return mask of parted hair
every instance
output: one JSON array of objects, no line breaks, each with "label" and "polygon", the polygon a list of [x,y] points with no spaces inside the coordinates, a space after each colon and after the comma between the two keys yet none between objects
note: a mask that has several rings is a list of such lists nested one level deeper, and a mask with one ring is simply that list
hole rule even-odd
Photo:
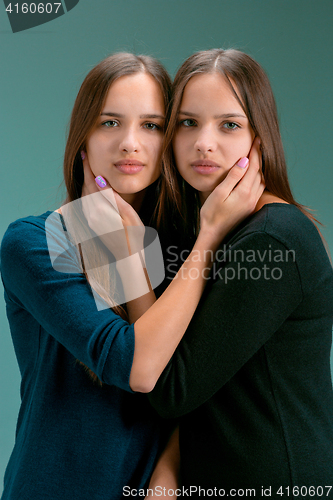
[{"label": "parted hair", "polygon": [[[163,96],[166,111],[170,100],[172,83],[168,73],[159,61],[148,55],[135,55],[131,53],[115,53],[104,59],[89,72],[82,84],[75,101],[71,116],[64,158],[64,176],[67,193],[67,201],[73,201],[81,196],[83,181],[83,167],[80,153],[85,147],[85,143],[100,114],[109,89],[114,82],[121,77],[141,72],[151,75],[159,85]],[[158,181],[146,197],[154,207],[154,217],[157,226],[160,226],[165,218],[164,208],[172,192],[173,180],[162,159],[161,164],[162,173]],[[152,203],[152,196],[155,203]]]},{"label": "parted hair", "polygon": [[262,169],[267,190],[289,203],[295,205],[313,221],[317,222],[307,208],[299,204],[294,198],[289,183],[285,157],[279,127],[276,104],[271,86],[268,78],[262,67],[250,56],[238,50],[232,49],[212,49],[195,53],[185,60],[179,69],[174,80],[170,107],[168,117],[168,124],[165,136],[165,162],[173,173],[178,178],[177,195],[177,203],[187,227],[192,218],[194,230],[198,229],[199,205],[198,194],[177,176],[176,167],[172,147],[172,140],[178,124],[178,116],[185,87],[191,78],[199,74],[219,73],[225,78],[237,100],[244,111],[255,134],[261,139],[262,159]]}]

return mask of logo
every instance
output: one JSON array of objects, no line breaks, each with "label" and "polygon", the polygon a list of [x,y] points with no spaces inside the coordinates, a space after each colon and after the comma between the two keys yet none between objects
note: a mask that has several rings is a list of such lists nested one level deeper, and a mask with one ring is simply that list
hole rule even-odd
[{"label": "logo", "polygon": [[18,0],[11,2],[4,0],[5,7],[13,33],[19,32],[25,30],[44,24],[61,16],[73,9],[79,2],[78,0],[36,1],[26,1]]}]

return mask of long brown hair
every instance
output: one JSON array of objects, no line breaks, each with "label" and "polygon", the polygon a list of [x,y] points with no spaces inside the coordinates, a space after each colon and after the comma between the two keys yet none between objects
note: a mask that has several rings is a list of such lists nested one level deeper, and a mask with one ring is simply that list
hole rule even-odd
[{"label": "long brown hair", "polygon": [[[159,85],[162,93],[166,112],[169,104],[171,93],[171,80],[165,68],[154,58],[144,55],[136,55],[129,53],[116,53],[103,60],[90,71],[83,82],[76,98],[71,117],[64,158],[64,177],[67,193],[66,203],[72,202],[81,197],[84,178],[81,151],[85,149],[85,143],[100,114],[108,92],[113,82],[123,76],[131,75],[142,72],[151,75]],[[164,234],[168,233],[168,221],[165,213],[172,211],[171,197],[173,180],[169,171],[161,158],[161,177],[147,188],[146,195],[141,209],[144,223],[151,225]],[[105,261],[101,245],[95,244],[91,238],[91,244],[89,255],[85,255],[82,264],[83,270],[90,285],[106,303],[111,308],[123,318],[128,319],[125,309],[115,303],[115,275],[108,273],[101,266]],[[71,205],[75,208],[70,210],[70,220],[65,221],[69,227],[69,231],[74,244],[80,248],[80,241],[87,239],[90,230],[83,214],[78,205]],[[85,368],[94,381],[101,384],[98,378],[90,369],[80,362]],[[88,277],[85,267],[91,270]]]},{"label": "long brown hair", "polygon": [[185,86],[192,77],[197,75],[218,72],[225,78],[235,96],[245,113],[256,136],[260,137],[262,152],[262,168],[267,190],[289,203],[295,205],[313,221],[318,223],[309,210],[294,199],[289,183],[285,157],[279,128],[276,104],[269,80],[261,66],[250,56],[240,51],[233,49],[212,49],[192,54],[182,65],[175,76],[168,119],[168,125],[165,136],[165,162],[169,165],[173,175],[177,176],[180,187],[177,190],[177,203],[186,225],[192,219],[194,231],[198,229],[199,215],[199,205],[197,193],[184,182],[177,173],[172,148],[172,140],[178,124],[178,116]]},{"label": "long brown hair", "polygon": [[[150,56],[127,53],[115,53],[104,59],[90,71],[83,82],[76,98],[71,117],[68,136],[64,158],[64,176],[67,193],[67,202],[80,198],[83,184],[83,167],[80,152],[85,146],[85,142],[100,113],[109,89],[113,82],[122,76],[131,75],[141,72],[151,75],[159,85],[162,93],[166,112],[167,111],[171,94],[171,80],[167,72],[160,62]],[[156,194],[154,216],[155,225],[159,227],[166,222],[165,213],[165,208],[172,193],[173,180],[162,159],[161,164],[162,173],[158,182],[152,187]],[[149,196],[145,197],[151,202],[152,190],[149,190]]]}]

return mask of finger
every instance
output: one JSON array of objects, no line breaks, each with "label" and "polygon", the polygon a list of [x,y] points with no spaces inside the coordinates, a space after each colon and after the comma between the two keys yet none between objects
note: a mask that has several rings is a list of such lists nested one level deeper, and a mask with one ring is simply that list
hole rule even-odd
[{"label": "finger", "polygon": [[88,188],[93,192],[101,191],[106,188],[110,188],[111,187],[106,179],[100,175],[95,176],[90,167],[88,158],[87,154],[83,151],[81,151],[81,155],[82,159],[84,174],[84,178]]},{"label": "finger", "polygon": [[120,196],[119,196],[110,186],[103,189],[99,189],[100,194],[101,194],[108,203],[115,209],[118,214],[120,214],[119,206],[118,205]]},{"label": "finger", "polygon": [[92,192],[100,192],[115,208],[117,204],[115,202],[112,188],[108,182],[103,176],[99,175],[95,176],[90,167],[87,156],[84,152],[82,158],[84,173],[84,178]]},{"label": "finger", "polygon": [[122,218],[124,219],[129,216],[132,220],[135,214],[139,217],[134,210],[132,206],[123,199],[120,195],[120,194],[113,190],[114,194],[115,201],[116,201],[119,212]]},{"label": "finger", "polygon": [[260,179],[262,178],[261,173],[261,158],[260,141],[258,137],[256,137],[252,145],[249,155],[249,163],[246,175],[244,175],[239,184],[241,189],[249,191],[254,186],[255,181],[258,177],[258,173],[260,173]]},{"label": "finger", "polygon": [[250,191],[249,196],[253,201],[254,205],[258,205],[257,204],[264,191],[266,187],[264,182],[262,180],[261,174],[262,173],[258,172],[255,180],[252,186]]},{"label": "finger", "polygon": [[223,199],[226,199],[235,188],[240,181],[244,176],[248,168],[248,163],[247,158],[241,158],[229,171],[225,178],[215,189]]},{"label": "finger", "polygon": [[84,183],[82,189],[82,196],[85,196],[89,194],[95,193],[99,190],[98,189],[96,185],[94,176],[90,168],[89,162],[88,159],[87,154],[83,152],[81,152],[82,161],[83,167],[84,179]]},{"label": "finger", "polygon": [[110,203],[117,213],[119,212],[115,199],[113,190],[106,180],[101,176],[95,177],[90,167],[88,157],[85,152],[81,152],[82,161],[83,165],[84,177],[84,182],[82,190],[82,196],[84,196],[100,192],[106,200]]},{"label": "finger", "polygon": [[138,214],[133,207],[122,198],[119,193],[113,190],[115,200],[121,217],[125,225],[134,226],[139,226],[143,224]]},{"label": "finger", "polygon": [[249,155],[249,162],[250,160],[249,170],[252,171],[257,172],[255,171],[261,170],[261,156],[260,140],[257,136],[253,142]]},{"label": "finger", "polygon": [[260,183],[257,194],[258,200],[262,195],[263,193],[266,188],[266,186],[264,182],[260,182]]}]

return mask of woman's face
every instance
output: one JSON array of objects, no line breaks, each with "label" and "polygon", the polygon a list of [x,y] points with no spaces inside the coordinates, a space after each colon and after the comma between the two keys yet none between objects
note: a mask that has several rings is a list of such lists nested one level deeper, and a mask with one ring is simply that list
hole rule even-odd
[{"label": "woman's face", "polygon": [[163,136],[164,118],[165,113],[163,96],[159,85],[150,75],[143,73],[138,73],[121,77],[112,84],[109,90],[100,115],[94,127],[86,140],[86,150],[91,170],[95,176],[102,175],[118,193],[126,195],[141,192],[156,180],[160,174],[160,160]]},{"label": "woman's face", "polygon": [[220,182],[224,179],[231,168],[241,157],[248,156],[255,135],[241,106],[237,100],[225,78],[219,73],[196,75],[190,79],[185,88],[180,108],[178,123],[173,142],[173,146],[177,167],[181,175],[192,187],[201,192],[204,200]]}]

